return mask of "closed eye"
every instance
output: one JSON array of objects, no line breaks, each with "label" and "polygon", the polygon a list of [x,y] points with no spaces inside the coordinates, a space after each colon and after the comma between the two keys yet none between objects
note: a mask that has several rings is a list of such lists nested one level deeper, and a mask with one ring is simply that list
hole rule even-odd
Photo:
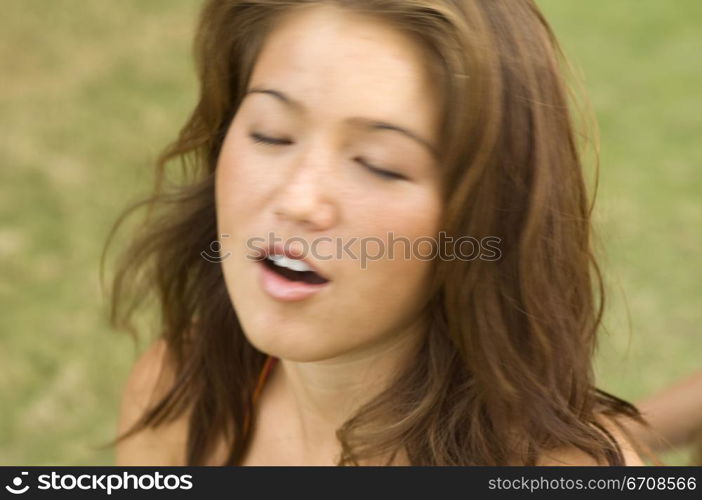
[{"label": "closed eye", "polygon": [[402,180],[407,179],[407,177],[399,173],[383,169],[375,166],[367,162],[363,157],[357,157],[353,159],[373,173],[383,178],[390,180]]},{"label": "closed eye", "polygon": [[260,143],[270,145],[289,145],[293,142],[287,139],[283,139],[268,137],[258,133],[254,132],[250,134],[251,139],[256,143]]},{"label": "closed eye", "polygon": [[[376,175],[385,179],[392,180],[406,180],[407,177],[398,173],[377,167],[361,157],[357,157],[353,159]],[[249,135],[254,142],[266,145],[277,146],[291,145],[292,141],[285,139],[273,138],[254,132]]]}]

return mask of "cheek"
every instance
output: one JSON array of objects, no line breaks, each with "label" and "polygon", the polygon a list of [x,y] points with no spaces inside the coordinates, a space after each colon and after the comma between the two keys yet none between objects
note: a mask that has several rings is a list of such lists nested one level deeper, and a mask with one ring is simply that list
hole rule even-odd
[{"label": "cheek", "polygon": [[355,219],[357,223],[353,232],[359,237],[359,243],[353,247],[359,259],[349,261],[348,273],[354,277],[354,291],[360,299],[359,306],[368,310],[370,314],[393,321],[399,321],[417,307],[423,298],[432,269],[432,262],[436,253],[437,240],[441,211],[441,202],[437,190],[423,186],[413,186],[404,197],[393,200],[386,198],[382,203],[366,201]]},{"label": "cheek", "polygon": [[[355,213],[352,219],[359,237],[368,236],[383,242],[386,247],[393,239],[408,240],[413,243],[420,239],[435,238],[438,232],[441,214],[441,201],[438,188],[432,184],[409,184],[399,192],[392,195],[368,195],[360,194],[355,202],[350,203]],[[427,247],[423,243],[420,248]]]},{"label": "cheek", "polygon": [[216,198],[218,206],[240,209],[250,205],[256,199],[259,190],[263,187],[261,176],[256,174],[258,169],[253,168],[251,161],[247,156],[245,148],[237,148],[235,143],[232,141],[225,144],[218,160],[216,171]]},{"label": "cheek", "polygon": [[250,230],[246,225],[252,223],[265,209],[264,205],[272,188],[271,183],[276,179],[266,175],[266,165],[261,165],[261,160],[253,155],[243,137],[230,131],[225,141],[217,164],[215,180],[215,192],[218,227],[220,233],[243,233]]}]

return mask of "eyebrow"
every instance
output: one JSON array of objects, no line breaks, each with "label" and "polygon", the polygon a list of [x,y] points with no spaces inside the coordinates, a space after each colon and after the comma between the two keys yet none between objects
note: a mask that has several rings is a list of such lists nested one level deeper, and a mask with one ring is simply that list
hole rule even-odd
[{"label": "eyebrow", "polygon": [[[431,143],[414,132],[404,127],[394,124],[364,117],[348,117],[345,122],[357,125],[369,130],[387,130],[397,132],[415,141],[427,149],[433,156],[438,158],[438,151]],[[257,87],[248,90],[244,96],[258,93],[272,96],[296,112],[301,113],[305,112],[305,107],[301,102],[297,101],[280,91],[268,88],[261,88]]]}]

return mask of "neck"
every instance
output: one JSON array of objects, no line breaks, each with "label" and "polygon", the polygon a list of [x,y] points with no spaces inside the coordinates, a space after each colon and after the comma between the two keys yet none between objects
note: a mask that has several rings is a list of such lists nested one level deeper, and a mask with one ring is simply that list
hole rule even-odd
[{"label": "neck", "polygon": [[275,443],[285,443],[283,454],[299,463],[335,465],[340,449],[335,432],[364,405],[390,385],[401,369],[407,365],[416,353],[422,339],[423,330],[417,325],[411,331],[391,337],[382,344],[364,352],[358,352],[319,361],[301,362],[281,359],[272,370],[267,388],[270,412],[275,415]]}]

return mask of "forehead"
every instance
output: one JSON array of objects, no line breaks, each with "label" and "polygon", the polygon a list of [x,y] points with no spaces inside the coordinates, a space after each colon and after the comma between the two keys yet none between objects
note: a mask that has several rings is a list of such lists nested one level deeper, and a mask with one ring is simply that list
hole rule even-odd
[{"label": "forehead", "polygon": [[358,113],[359,109],[372,111],[377,119],[400,120],[417,128],[434,139],[438,116],[436,93],[427,70],[424,53],[416,40],[382,20],[336,7],[315,5],[287,13],[276,26],[265,41],[253,70],[249,88],[258,86],[283,88],[301,102],[319,118],[325,117],[331,120],[339,120]]}]

